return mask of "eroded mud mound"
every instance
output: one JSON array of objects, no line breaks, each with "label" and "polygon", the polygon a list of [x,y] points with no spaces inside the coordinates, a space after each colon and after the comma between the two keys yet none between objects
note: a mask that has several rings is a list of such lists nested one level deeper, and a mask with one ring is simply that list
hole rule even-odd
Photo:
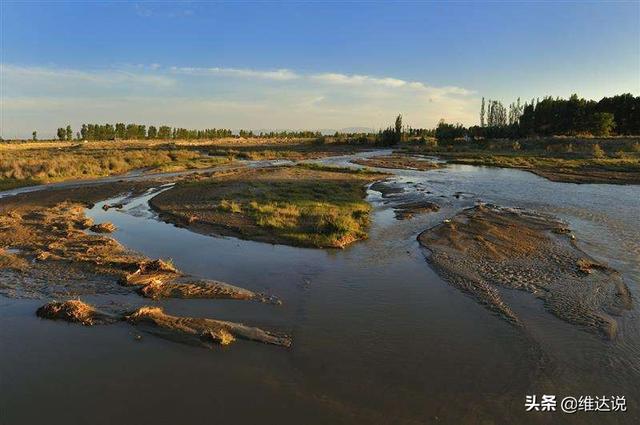
[{"label": "eroded mud mound", "polygon": [[196,298],[250,300],[265,302],[279,303],[276,297],[271,297],[229,284],[213,280],[198,279],[193,277],[181,274],[172,264],[161,260],[141,261],[134,271],[123,275],[120,280],[124,285],[136,287],[138,293],[146,297],[155,299],[162,298]]},{"label": "eroded mud mound", "polygon": [[39,317],[52,320],[59,320],[86,325],[108,324],[120,321],[126,321],[142,330],[167,339],[183,343],[207,346],[218,345],[229,345],[237,339],[242,339],[289,347],[292,340],[287,336],[275,334],[258,328],[246,326],[242,324],[206,318],[179,317],[168,315],[159,307],[142,307],[132,312],[108,313],[101,311],[94,307],[79,300],[69,300],[62,302],[54,301],[40,307],[36,313]]},{"label": "eroded mud mound", "polygon": [[226,345],[238,338],[288,347],[291,345],[291,339],[286,336],[276,335],[258,328],[250,327],[236,323],[205,318],[178,317],[167,315],[159,307],[143,307],[124,317],[128,322],[140,327],[149,332],[161,337],[182,342],[208,345],[212,343]]},{"label": "eroded mud mound", "polygon": [[116,316],[100,311],[89,305],[79,300],[69,300],[62,302],[51,302],[40,307],[35,314],[39,317],[54,320],[62,320],[90,326],[90,325],[112,323],[118,320]]},{"label": "eroded mud mound", "polygon": [[461,212],[452,219],[421,233],[418,237],[420,244],[430,250],[428,260],[449,283],[472,295],[480,302],[512,323],[520,324],[518,317],[504,301],[498,290],[499,286],[527,291],[543,299],[547,310],[563,320],[580,325],[594,332],[599,332],[612,339],[617,333],[617,321],[615,317],[631,307],[632,300],[628,289],[618,272],[590,258],[574,244],[573,236],[564,224],[554,219],[516,210],[487,205],[481,205]]}]

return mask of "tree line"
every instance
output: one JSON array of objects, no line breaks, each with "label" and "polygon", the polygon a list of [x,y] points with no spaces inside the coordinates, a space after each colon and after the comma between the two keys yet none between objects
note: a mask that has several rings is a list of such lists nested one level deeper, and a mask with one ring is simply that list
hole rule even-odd
[{"label": "tree line", "polygon": [[[394,145],[406,140],[424,139],[428,137],[435,137],[440,140],[453,140],[459,138],[481,139],[504,138],[519,138],[535,136],[567,135],[572,136],[590,134],[595,136],[624,135],[640,135],[640,97],[629,93],[610,97],[604,97],[600,101],[586,100],[574,94],[568,99],[548,97],[536,99],[522,103],[520,98],[505,107],[501,101],[482,98],[480,110],[480,125],[466,127],[460,124],[452,124],[441,120],[435,129],[403,127],[401,114],[396,119],[394,125],[366,137],[384,145]],[[117,123],[113,124],[83,124],[76,136],[78,140],[153,139],[213,139],[234,137],[234,133],[228,129],[212,129],[198,130],[172,127],[164,125],[159,127],[136,124]],[[255,135],[253,131],[239,130],[239,136],[245,138],[255,137],[276,138],[322,138],[321,132],[315,131],[266,131]],[[73,140],[73,131],[70,125],[57,129],[57,137],[61,140]],[[32,139],[37,140],[37,135],[34,131]]]},{"label": "tree line", "polygon": [[480,110],[480,126],[465,127],[460,124],[451,124],[441,120],[435,131],[436,138],[443,140],[450,140],[464,137],[475,138],[518,138],[536,136],[567,135],[572,136],[588,134],[596,136],[623,135],[640,135],[640,97],[628,93],[611,97],[604,97],[600,101],[586,100],[574,94],[568,99],[548,97],[541,99],[534,99],[521,105],[520,99],[506,107],[499,101],[482,99]]},{"label": "tree line", "polygon": [[[146,139],[214,139],[234,137],[234,133],[229,129],[218,129],[214,128],[201,130],[172,127],[164,125],[158,127],[132,123],[128,124],[122,123],[108,124],[82,124],[80,131],[76,132],[75,138],[79,140],[106,140],[129,139],[137,140]],[[245,138],[257,137],[274,138],[307,138],[320,137],[321,133],[317,131],[274,131],[255,133],[249,130],[240,130],[237,136]],[[73,140],[74,136],[71,125],[64,127],[59,127],[56,134],[59,140]],[[37,140],[37,135],[34,131],[33,139]]]}]

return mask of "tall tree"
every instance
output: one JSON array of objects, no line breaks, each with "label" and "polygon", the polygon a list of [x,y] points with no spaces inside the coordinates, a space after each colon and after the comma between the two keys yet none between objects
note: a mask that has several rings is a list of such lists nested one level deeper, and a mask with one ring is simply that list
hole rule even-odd
[{"label": "tall tree", "polygon": [[70,125],[67,125],[65,131],[66,140],[71,141],[73,138],[73,133],[72,129]]},{"label": "tall tree", "polygon": [[403,115],[399,114],[396,119],[395,122],[395,129],[396,143],[401,142],[402,138],[402,116]]},{"label": "tall tree", "polygon": [[480,114],[480,119],[481,127],[484,127],[485,125],[485,99],[483,96],[482,99]]}]

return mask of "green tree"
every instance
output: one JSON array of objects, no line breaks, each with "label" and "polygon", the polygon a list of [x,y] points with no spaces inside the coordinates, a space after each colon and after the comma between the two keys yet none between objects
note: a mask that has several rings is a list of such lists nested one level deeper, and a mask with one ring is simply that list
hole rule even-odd
[{"label": "green tree", "polygon": [[125,139],[127,135],[125,123],[117,123],[116,122],[115,127],[116,138],[121,139]]},{"label": "green tree", "polygon": [[71,141],[73,138],[73,133],[72,129],[70,125],[67,125],[65,132],[66,140]]},{"label": "green tree", "polygon": [[32,134],[32,140],[35,141],[37,140],[37,131],[33,131]]},{"label": "green tree", "polygon": [[171,137],[172,131],[171,127],[167,126],[160,126],[158,132],[157,137],[161,139],[170,139]]},{"label": "green tree", "polygon": [[395,139],[396,143],[398,143],[402,141],[402,116],[403,115],[399,114],[396,119],[395,122]]},{"label": "green tree", "polygon": [[154,126],[149,126],[147,134],[147,138],[150,139],[156,139],[157,137],[158,132],[156,127]]},{"label": "green tree", "polygon": [[608,136],[611,132],[615,126],[614,115],[611,113],[603,112],[594,113],[591,117],[591,121],[590,130],[593,135],[600,136]]},{"label": "green tree", "polygon": [[62,141],[66,139],[66,132],[64,128],[61,127],[57,129],[57,136],[60,141]]}]

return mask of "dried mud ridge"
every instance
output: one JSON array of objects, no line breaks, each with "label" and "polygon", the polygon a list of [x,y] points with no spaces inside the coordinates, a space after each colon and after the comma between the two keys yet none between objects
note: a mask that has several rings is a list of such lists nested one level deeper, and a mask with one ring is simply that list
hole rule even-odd
[{"label": "dried mud ridge", "polygon": [[[48,207],[35,206],[28,202],[11,208],[5,208],[0,215],[0,294],[11,297],[54,298],[103,293],[129,293],[133,290],[145,298],[195,298],[249,300],[280,304],[279,299],[218,281],[199,279],[183,274],[170,263],[158,259],[152,260],[128,250],[111,238],[88,230],[95,230],[96,225],[84,215],[84,204],[64,201]],[[67,320],[88,325],[113,322],[122,319],[174,339],[203,339],[210,342],[229,343],[235,337],[288,346],[290,341],[261,330],[238,324],[210,319],[199,319],[168,316],[159,309],[149,307],[125,314],[115,315],[100,311],[77,300],[50,303],[40,308],[37,313],[41,317]],[[100,223],[100,228],[113,229],[111,223]]]},{"label": "dried mud ridge", "polygon": [[458,214],[453,218],[421,233],[418,237],[420,244],[429,250],[428,260],[442,277],[457,288],[470,294],[488,308],[515,325],[522,325],[521,321],[500,295],[499,287],[517,289],[529,292],[542,299],[547,310],[565,321],[582,326],[593,332],[598,332],[611,339],[616,336],[618,325],[616,317],[632,307],[632,299],[628,288],[617,271],[592,259],[575,245],[574,237],[564,224],[554,219],[519,210],[503,208],[485,204],[468,209]]},{"label": "dried mud ridge", "polygon": [[39,308],[36,313],[39,317],[52,320],[63,320],[88,326],[114,323],[122,320],[141,330],[166,339],[183,343],[208,347],[215,345],[227,345],[233,343],[236,338],[287,347],[291,346],[291,338],[285,335],[279,335],[254,327],[250,327],[242,324],[206,318],[178,317],[166,314],[161,308],[146,306],[129,312],[109,313],[99,310],[94,307],[79,300],[70,300],[62,302],[54,301]]}]

